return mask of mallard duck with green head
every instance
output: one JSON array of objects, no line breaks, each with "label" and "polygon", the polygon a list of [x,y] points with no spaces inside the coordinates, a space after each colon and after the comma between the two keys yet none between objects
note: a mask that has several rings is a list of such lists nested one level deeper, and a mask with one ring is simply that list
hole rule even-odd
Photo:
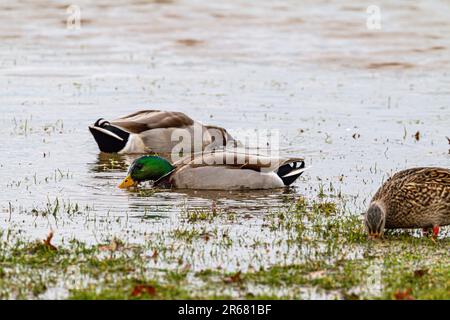
[{"label": "mallard duck with green head", "polygon": [[421,167],[404,170],[395,174],[385,182],[372,198],[370,205],[367,211],[364,215],[364,220],[369,237],[373,238],[377,238],[382,236],[385,229],[409,228],[422,228],[424,232],[432,231],[435,238],[439,232],[439,227],[443,226],[450,225],[450,170],[445,168],[431,167]]},{"label": "mallard duck with green head", "polygon": [[[204,125],[198,121],[194,120],[182,112],[175,112],[156,110],[143,110],[119,118],[111,121],[100,118],[89,129],[101,151],[107,153],[131,154],[136,153],[167,153],[172,151],[175,146],[179,143],[179,138],[192,138],[191,152],[204,150],[207,147],[215,148],[226,146],[229,141],[234,141],[230,134],[224,128],[208,125]],[[199,146],[201,150],[194,150]],[[190,150],[185,150],[187,154]]]},{"label": "mallard duck with green head", "polygon": [[227,151],[219,151],[210,153],[201,153],[188,156],[172,164],[167,160],[158,156],[143,156],[135,160],[130,167],[127,176],[118,187],[127,188],[134,186],[143,181],[152,180],[154,187],[159,187],[187,189],[216,190],[268,189],[285,187],[291,185],[305,170],[305,163],[303,158],[292,158],[270,157]]}]

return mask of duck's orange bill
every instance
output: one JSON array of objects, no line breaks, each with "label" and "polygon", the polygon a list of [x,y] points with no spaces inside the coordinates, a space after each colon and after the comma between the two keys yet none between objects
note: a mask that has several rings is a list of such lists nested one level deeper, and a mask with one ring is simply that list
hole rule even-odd
[{"label": "duck's orange bill", "polygon": [[129,188],[137,184],[136,183],[129,174],[119,185],[118,187],[123,189],[125,188]]},{"label": "duck's orange bill", "polygon": [[370,233],[369,235],[369,239],[372,240],[380,239],[382,236],[380,233]]}]

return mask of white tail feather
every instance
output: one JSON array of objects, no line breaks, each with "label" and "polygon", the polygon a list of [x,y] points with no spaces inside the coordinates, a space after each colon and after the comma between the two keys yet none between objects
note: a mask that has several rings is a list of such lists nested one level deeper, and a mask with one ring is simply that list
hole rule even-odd
[{"label": "white tail feather", "polygon": [[309,168],[300,168],[292,171],[287,174],[282,176],[283,178],[299,174],[311,168],[312,167],[307,167]]},{"label": "white tail feather", "polygon": [[89,126],[89,128],[94,129],[98,131],[102,132],[117,139],[121,141],[123,141],[123,138],[122,138],[114,133],[102,128],[94,126]]}]

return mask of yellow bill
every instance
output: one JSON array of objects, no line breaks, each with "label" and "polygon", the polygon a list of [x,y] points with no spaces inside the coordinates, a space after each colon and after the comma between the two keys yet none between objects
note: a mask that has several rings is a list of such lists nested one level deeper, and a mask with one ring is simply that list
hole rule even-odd
[{"label": "yellow bill", "polygon": [[118,187],[123,189],[125,188],[129,188],[137,184],[136,183],[129,174],[119,185]]}]

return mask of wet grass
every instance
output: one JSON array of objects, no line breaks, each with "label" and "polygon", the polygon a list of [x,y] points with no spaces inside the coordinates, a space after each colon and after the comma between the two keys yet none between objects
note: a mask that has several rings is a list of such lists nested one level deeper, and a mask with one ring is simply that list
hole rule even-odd
[{"label": "wet grass", "polygon": [[[10,229],[0,235],[0,298],[36,299],[46,297],[52,292],[56,292],[58,298],[79,299],[207,299],[235,298],[258,299],[306,299],[310,298],[347,299],[450,299],[450,278],[449,239],[445,235],[436,241],[423,237],[418,237],[416,232],[389,232],[382,241],[367,241],[359,214],[351,214],[345,211],[345,200],[327,195],[321,189],[316,200],[310,201],[300,196],[286,195],[283,207],[267,212],[260,220],[224,210],[213,203],[211,208],[184,208],[178,222],[170,228],[152,232],[143,243],[127,243],[115,237],[93,246],[73,239],[54,245],[51,236],[38,240],[27,240],[23,231]],[[81,205],[49,200],[49,207],[34,214],[59,216],[83,211]],[[230,257],[237,258],[237,262],[230,267],[224,263]],[[259,228],[260,232],[254,233],[238,230],[245,228]],[[209,262],[210,267],[201,267]],[[242,258],[235,256],[242,252]]]},{"label": "wet grass", "polygon": [[61,134],[66,133],[64,128],[64,124],[63,120],[59,119],[52,123],[47,123],[40,126],[33,125],[33,117],[29,116],[28,118],[20,119],[12,118],[12,130],[11,135],[23,136],[26,137],[33,134],[44,134],[48,135],[55,134]]}]

